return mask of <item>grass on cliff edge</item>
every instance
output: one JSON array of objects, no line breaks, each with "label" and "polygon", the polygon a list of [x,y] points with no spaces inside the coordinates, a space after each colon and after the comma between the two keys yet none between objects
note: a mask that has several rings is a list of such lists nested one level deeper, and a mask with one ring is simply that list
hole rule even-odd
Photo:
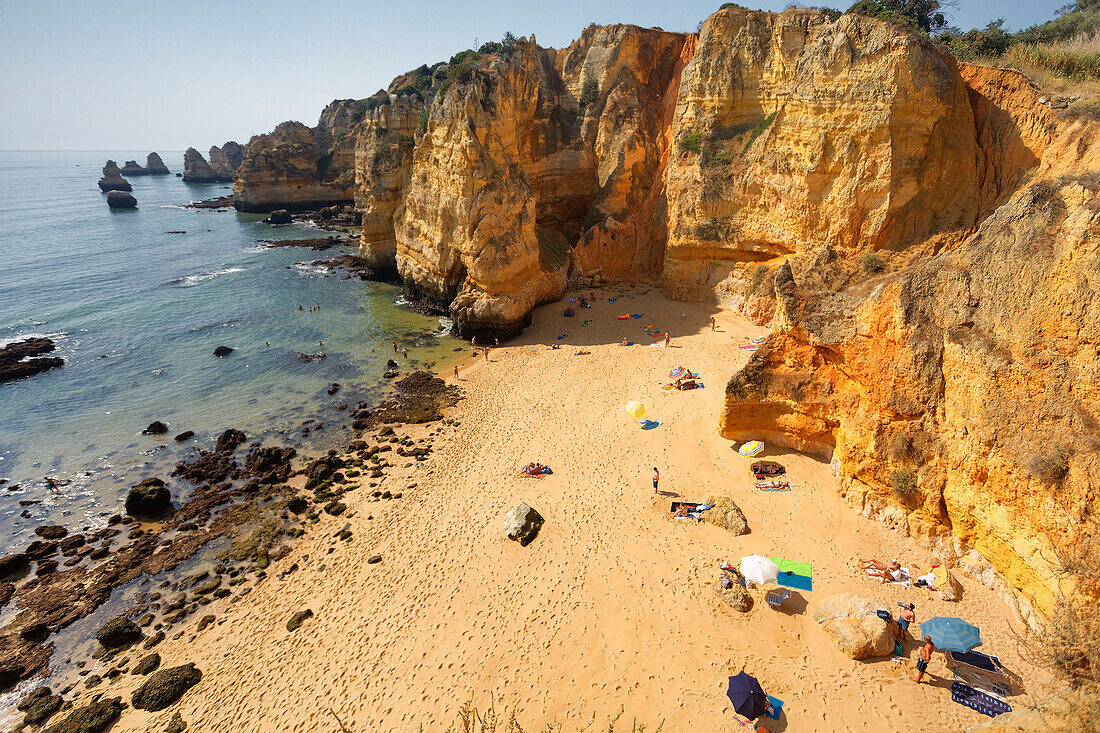
[{"label": "grass on cliff edge", "polygon": [[[491,697],[489,707],[483,711],[479,711],[471,701],[464,704],[457,714],[457,720],[447,728],[446,733],[527,733],[535,730],[524,728],[517,718],[516,711],[497,712],[494,701]],[[625,708],[620,708],[619,712],[608,720],[606,727],[601,723],[597,728],[594,715],[585,725],[576,729],[577,733],[596,733],[600,731],[630,733],[662,733],[664,721],[652,728],[634,718],[628,727],[618,727]],[[565,733],[563,724],[549,723],[541,730],[545,733]],[[427,733],[422,724],[419,728],[419,733]],[[341,724],[341,728],[347,733],[351,732]]]}]

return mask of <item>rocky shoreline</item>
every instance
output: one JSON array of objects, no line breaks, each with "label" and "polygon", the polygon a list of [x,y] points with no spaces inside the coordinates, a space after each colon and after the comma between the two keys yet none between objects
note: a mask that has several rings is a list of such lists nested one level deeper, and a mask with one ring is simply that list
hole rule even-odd
[{"label": "rocky shoreline", "polygon": [[[117,588],[136,582],[141,588],[131,606],[98,630],[99,648],[91,660],[75,660],[85,689],[124,673],[134,650],[149,650],[192,615],[214,600],[245,595],[266,577],[266,566],[288,553],[295,539],[307,533],[323,512],[338,517],[346,508],[339,498],[356,487],[349,480],[365,476],[372,480],[366,485],[380,501],[400,498],[401,494],[377,489],[392,464],[387,454],[423,461],[431,452],[431,442],[399,437],[391,425],[442,420],[441,410],[461,399],[461,391],[426,372],[415,372],[395,383],[393,394],[372,405],[360,403],[353,411],[353,437],[339,454],[336,450],[303,461],[294,448],[265,445],[232,428],[221,434],[212,450],[199,450],[177,464],[173,474],[194,487],[185,503],[173,508],[171,494],[160,477],[150,477],[132,487],[126,503],[127,513],[110,516],[105,527],[94,531],[49,524],[36,528],[37,539],[22,551],[0,559],[0,609],[12,603],[20,610],[0,632],[0,693],[11,690],[22,681],[55,674],[51,637],[97,610]],[[62,709],[75,684],[57,692],[34,690],[20,701],[31,722],[43,722]],[[174,581],[165,577],[214,541],[221,540],[217,564]]]},{"label": "rocky shoreline", "polygon": [[52,338],[38,337],[10,343],[0,349],[0,383],[26,378],[64,365],[64,359],[60,357],[44,357],[40,355],[52,352],[57,348]]}]

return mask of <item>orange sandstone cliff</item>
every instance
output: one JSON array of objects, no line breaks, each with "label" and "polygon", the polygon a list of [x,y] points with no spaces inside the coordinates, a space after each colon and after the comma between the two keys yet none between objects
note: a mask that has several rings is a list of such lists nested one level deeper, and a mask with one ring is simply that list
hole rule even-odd
[{"label": "orange sandstone cliff", "polygon": [[724,303],[776,331],[729,387],[719,430],[733,441],[756,436],[826,456],[853,504],[930,544],[1020,600],[1022,614],[1047,610],[1061,588],[1050,564],[1056,550],[1070,549],[1097,508],[1094,488],[1097,338],[1096,165],[1093,127],[1058,121],[1038,90],[1017,72],[959,63],[916,33],[876,19],[795,9],[776,14],[728,7],[707,18],[697,35],[626,26],[589,27],[565,50],[543,49],[532,39],[406,73],[367,100],[333,102],[314,129],[290,122],[250,142],[234,181],[235,201],[240,209],[305,208],[351,200],[362,215],[361,255],[380,278],[400,278],[410,302],[452,318],[460,337],[508,338],[522,331],[534,306],[557,299],[568,286],[605,282],[659,282],[668,297]]}]

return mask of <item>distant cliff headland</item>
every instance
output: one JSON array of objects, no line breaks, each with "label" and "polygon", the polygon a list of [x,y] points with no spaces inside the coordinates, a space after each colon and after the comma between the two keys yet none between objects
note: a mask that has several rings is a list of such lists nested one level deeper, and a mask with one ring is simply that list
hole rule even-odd
[{"label": "distant cliff headland", "polygon": [[982,572],[988,559],[1025,617],[1050,614],[1065,591],[1096,597],[1096,580],[1060,575],[1058,559],[1094,547],[1100,426],[1097,238],[1100,153],[1095,122],[1069,114],[1018,71],[963,63],[910,27],[871,17],[793,9],[778,14],[727,7],[706,19],[697,35],[628,26],[590,26],[567,48],[555,50],[512,36],[401,75],[368,99],[332,101],[313,128],[290,121],[240,147],[212,148],[209,163],[188,150],[190,180],[233,180],[235,206],[251,213],[351,204],[362,217],[361,256],[380,277],[399,276],[411,302],[451,317],[460,336],[507,339],[522,332],[534,307],[558,299],[567,287],[610,282],[655,282],[673,299],[719,302],[774,328],[773,335],[729,385],[720,431],[730,439],[757,437],[829,457],[851,503]]}]

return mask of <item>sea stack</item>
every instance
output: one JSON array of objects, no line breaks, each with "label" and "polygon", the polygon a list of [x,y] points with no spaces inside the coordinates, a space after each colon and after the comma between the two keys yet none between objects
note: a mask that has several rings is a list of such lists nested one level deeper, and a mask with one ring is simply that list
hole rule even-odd
[{"label": "sea stack", "polygon": [[137,207],[137,200],[129,191],[112,190],[107,192],[107,200],[108,206],[112,209],[132,209]]},{"label": "sea stack", "polygon": [[127,176],[140,176],[147,175],[146,169],[133,160],[126,161],[121,170],[121,174]]},{"label": "sea stack", "polygon": [[148,153],[145,169],[147,175],[167,175],[171,173],[164,163],[159,154],[155,152]]},{"label": "sea stack", "polygon": [[187,149],[185,156],[183,178],[185,182],[201,183],[224,182],[232,179],[220,175],[207,161],[198,150],[192,147]]},{"label": "sea stack", "polygon": [[132,187],[130,183],[123,178],[120,170],[116,162],[112,160],[108,160],[102,170],[103,176],[98,182],[100,189],[105,192],[112,191],[132,191]]},{"label": "sea stack", "polygon": [[235,173],[242,163],[244,156],[244,148],[235,141],[228,141],[222,147],[212,146],[209,151],[209,161],[211,166],[217,174],[227,181],[232,181]]}]

